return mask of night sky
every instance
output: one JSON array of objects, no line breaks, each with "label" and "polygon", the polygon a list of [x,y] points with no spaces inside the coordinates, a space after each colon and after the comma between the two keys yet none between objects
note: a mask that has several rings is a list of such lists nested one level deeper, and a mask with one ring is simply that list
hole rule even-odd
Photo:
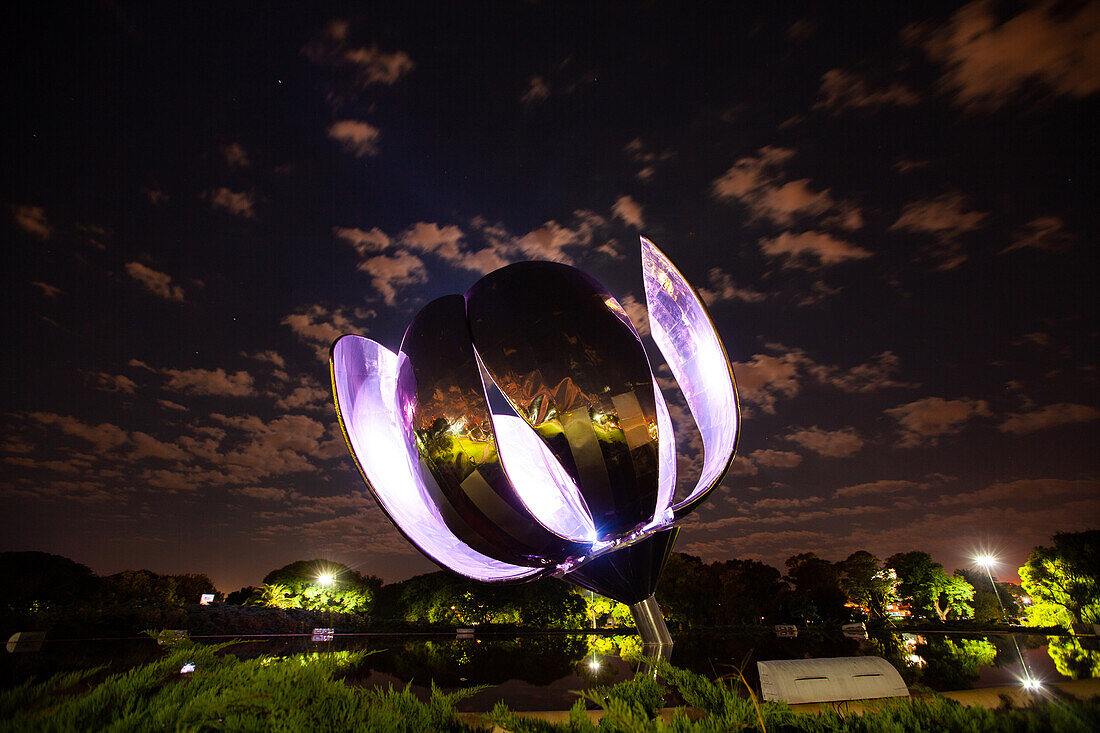
[{"label": "night sky", "polygon": [[[738,458],[720,487],[684,527],[677,549],[711,560],[754,557],[774,565],[807,550],[836,561],[861,548],[879,555],[923,549],[952,571],[980,549],[997,552],[1005,578],[1055,532],[1094,528],[1100,515],[1095,300],[1097,91],[1100,87],[1100,3],[926,3],[802,6],[771,3],[400,3],[280,9],[265,3],[100,3],[6,10],[3,73],[8,131],[2,160],[4,353],[0,550],[39,550],[68,556],[104,574],[128,568],[207,573],[224,592],[251,583],[289,561],[324,556],[392,581],[435,569],[393,530],[357,474],[337,425],[328,380],[328,344],[341,333],[361,333],[395,350],[412,315],[435,296],[463,292],[482,275],[512,261],[550,258],[595,275],[644,323],[638,234],[656,241],[707,300],[734,367],[744,413]],[[700,463],[699,444],[681,399],[673,399],[685,473]]]}]

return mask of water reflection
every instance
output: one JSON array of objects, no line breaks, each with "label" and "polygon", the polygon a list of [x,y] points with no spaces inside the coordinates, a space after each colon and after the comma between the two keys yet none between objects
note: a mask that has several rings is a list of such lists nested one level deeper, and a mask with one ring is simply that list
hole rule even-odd
[{"label": "water reflection", "polygon": [[[296,654],[338,654],[353,651],[371,651],[346,672],[347,683],[362,686],[413,683],[413,690],[426,696],[431,680],[446,690],[481,685],[491,686],[463,703],[463,709],[485,710],[499,699],[518,709],[566,709],[576,700],[575,691],[616,684],[644,669],[642,641],[637,635],[579,634],[535,634],[516,636],[483,634],[473,639],[457,639],[453,636],[338,636],[331,642],[310,642],[308,637],[262,638],[231,646],[228,652],[243,658],[277,659]],[[919,634],[870,633],[866,639],[845,637],[839,630],[827,632],[801,630],[798,638],[779,638],[769,631],[738,633],[681,633],[672,649],[671,664],[713,677],[743,673],[748,684],[758,689],[756,662],[765,660],[868,655],[881,656],[896,666],[908,686],[945,690],[1015,684],[1020,672],[1014,641],[1009,635],[923,633]],[[41,653],[0,656],[0,687],[9,687],[33,676],[40,678],[59,671],[87,668],[107,663],[113,673],[157,659],[164,653],[152,639],[118,642],[46,642]],[[1077,638],[1017,634],[1015,642],[1028,657],[1030,666],[1046,679],[1100,677],[1100,650]]]},{"label": "water reflection", "polygon": [[1052,637],[1047,637],[1048,645],[1048,652],[1060,674],[1071,679],[1083,679],[1100,677],[1100,650],[1097,646],[1098,639],[1094,638],[1084,641],[1076,637]]}]

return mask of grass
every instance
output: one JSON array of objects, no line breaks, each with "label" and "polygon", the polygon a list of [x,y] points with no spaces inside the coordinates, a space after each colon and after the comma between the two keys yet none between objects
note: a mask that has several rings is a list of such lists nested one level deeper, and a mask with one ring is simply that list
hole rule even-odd
[{"label": "grass", "polygon": [[[0,731],[136,731],[159,730],[192,731],[482,731],[488,729],[456,712],[456,703],[477,689],[446,693],[433,686],[428,700],[420,700],[408,687],[365,690],[345,684],[344,675],[364,665],[365,652],[339,652],[241,660],[223,651],[231,644],[202,645],[183,639],[155,661],[115,675],[102,667],[26,683],[0,693]],[[613,686],[581,692],[567,723],[555,724],[522,716],[499,704],[485,719],[513,733],[567,732],[572,733],[716,733],[723,731],[795,732],[954,731],[1052,731],[1056,733],[1100,730],[1100,701],[1047,701],[1024,708],[973,709],[939,696],[884,702],[865,713],[798,714],[782,703],[763,702],[743,694],[743,676],[715,680],[661,663],[660,682],[645,674]],[[656,715],[671,693],[684,702],[667,723]],[[591,701],[605,710],[601,722],[592,723],[584,710]],[[180,674],[185,664],[194,664],[194,672]]]}]

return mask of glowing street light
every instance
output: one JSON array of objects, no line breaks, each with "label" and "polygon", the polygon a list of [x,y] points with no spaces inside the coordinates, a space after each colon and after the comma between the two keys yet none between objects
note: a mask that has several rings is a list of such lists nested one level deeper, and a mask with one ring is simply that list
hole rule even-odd
[{"label": "glowing street light", "polygon": [[320,585],[324,587],[331,587],[334,582],[334,576],[330,573],[323,573],[318,576],[317,580]]},{"label": "glowing street light", "polygon": [[[1008,622],[1005,609],[991,572],[993,567],[1000,564],[995,556],[986,553],[973,557],[974,564],[986,570],[992,590],[998,602],[1002,620],[1006,623]],[[1020,682],[1026,692],[1035,692],[1042,688],[1042,682],[1032,677],[1018,644],[1015,635],[1011,635],[1012,640],[1021,664],[1024,675]]]},{"label": "glowing street light", "polygon": [[1042,687],[1042,681],[1032,678],[1029,676],[1023,679],[1021,683],[1025,691],[1032,692],[1039,691]]}]

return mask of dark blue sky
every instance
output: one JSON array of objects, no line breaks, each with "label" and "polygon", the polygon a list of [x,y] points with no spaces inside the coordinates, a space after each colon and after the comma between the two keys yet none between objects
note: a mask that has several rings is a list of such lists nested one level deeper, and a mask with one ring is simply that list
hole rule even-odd
[{"label": "dark blue sky", "polygon": [[[805,16],[783,6],[527,3],[272,8],[269,4],[150,6],[140,3],[22,8],[4,22],[9,132],[2,179],[5,371],[0,509],[7,519],[0,550],[35,549],[67,555],[104,573],[140,566],[163,572],[207,572],[224,591],[252,583],[287,561],[324,555],[393,581],[431,568],[389,525],[359,481],[336,425],[323,355],[338,333],[359,332],[395,349],[410,318],[428,299],[463,290],[493,268],[522,259],[556,259],[588,270],[642,317],[638,234],[654,239],[707,298],[736,372],[744,413],[739,457],[721,489],[686,525],[677,549],[714,559],[751,556],[776,565],[804,550],[837,560],[860,548],[880,555],[924,548],[951,571],[980,547],[1001,552],[1007,577],[1053,532],[1096,526],[1098,498],[1095,284],[1096,92],[1100,87],[1097,5],[941,4],[882,10],[823,5]],[[691,427],[682,430],[682,471],[698,461]]]}]

